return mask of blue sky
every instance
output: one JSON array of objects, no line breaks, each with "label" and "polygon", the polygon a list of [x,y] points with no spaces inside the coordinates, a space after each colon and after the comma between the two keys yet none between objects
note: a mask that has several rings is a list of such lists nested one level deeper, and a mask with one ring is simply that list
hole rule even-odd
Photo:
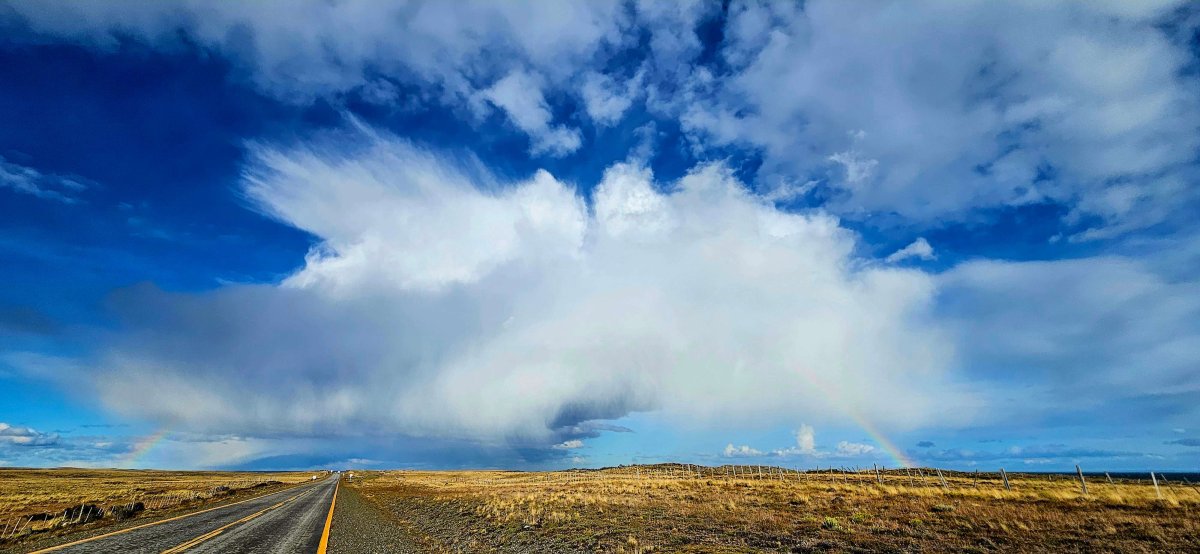
[{"label": "blue sky", "polygon": [[401,467],[555,468],[658,461],[768,463],[793,467],[919,464],[958,468],[1194,470],[1200,457],[1200,55],[1200,13],[1191,3],[740,2],[375,3],[311,1],[286,3],[0,2],[0,464],[218,468]]}]

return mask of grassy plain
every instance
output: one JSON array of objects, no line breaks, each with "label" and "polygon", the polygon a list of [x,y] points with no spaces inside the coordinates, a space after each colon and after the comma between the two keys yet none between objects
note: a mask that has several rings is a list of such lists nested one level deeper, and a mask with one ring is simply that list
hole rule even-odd
[{"label": "grassy plain", "polygon": [[400,527],[419,548],[432,552],[694,552],[921,551],[954,552],[1029,551],[1200,552],[1200,490],[1181,482],[1162,483],[1158,492],[1149,482],[1089,480],[1089,494],[1083,495],[1077,480],[1063,476],[1009,474],[1012,490],[1006,490],[998,475],[946,474],[945,487],[937,474],[910,472],[831,474],[777,472],[731,476],[729,468],[690,469],[676,464],[590,471],[535,473],[488,471],[442,472],[357,472],[354,481],[343,484],[343,494],[373,505],[387,520],[376,525]]},{"label": "grassy plain", "polygon": [[[125,520],[142,520],[194,508],[206,504],[255,494],[308,480],[318,473],[190,472],[140,470],[103,470],[61,468],[57,469],[0,469],[0,549],[16,544],[64,534],[96,530]],[[121,509],[140,503],[141,510]],[[83,510],[79,506],[95,506]]]}]

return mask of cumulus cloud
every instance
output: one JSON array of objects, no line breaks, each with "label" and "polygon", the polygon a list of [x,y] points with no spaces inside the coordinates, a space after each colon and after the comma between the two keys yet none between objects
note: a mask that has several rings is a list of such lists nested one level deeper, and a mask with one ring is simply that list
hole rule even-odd
[{"label": "cumulus cloud", "polygon": [[[414,0],[383,8],[369,1],[212,3],[190,0],[181,2],[18,2],[8,4],[4,18],[16,21],[12,40],[41,41],[43,35],[109,49],[130,38],[166,51],[197,45],[228,57],[239,75],[271,95],[298,102],[357,93],[373,103],[398,101],[392,81],[416,86],[421,102],[436,102],[478,115],[492,104],[529,137],[533,153],[558,157],[581,149],[582,133],[572,125],[554,121],[548,98],[579,99],[593,124],[611,126],[639,102],[660,119],[680,121],[692,147],[705,156],[732,144],[762,152],[761,189],[774,182],[819,183],[819,199],[832,212],[853,216],[887,212],[924,225],[994,209],[1047,202],[1064,206],[1071,240],[1105,240],[1159,224],[1185,222],[1198,205],[1194,152],[1200,148],[1198,86],[1190,40],[1198,18],[1184,0],[1085,3],[881,2],[850,11],[843,2],[820,0],[802,3],[732,1],[723,17],[712,2],[439,2]],[[721,22],[723,39],[707,50],[696,31],[702,22]]]},{"label": "cumulus cloud", "polygon": [[875,447],[871,445],[859,443],[855,443],[846,441],[840,441],[836,447],[836,453],[842,456],[853,457],[860,456],[871,453],[875,451]]},{"label": "cumulus cloud", "polygon": [[[277,285],[232,285],[207,293],[174,294],[143,286],[126,290],[112,300],[124,323],[86,378],[109,407],[129,415],[217,432],[274,435],[385,433],[550,445],[596,432],[587,422],[616,419],[635,411],[658,410],[667,418],[734,421],[830,420],[848,408],[894,427],[908,427],[939,419],[949,410],[969,418],[971,397],[950,380],[951,345],[929,320],[934,280],[922,272],[857,263],[854,236],[829,215],[785,213],[753,195],[722,164],[699,166],[677,182],[662,186],[646,168],[625,164],[611,166],[594,192],[591,209],[569,188],[544,171],[517,183],[501,183],[472,161],[433,153],[394,137],[363,133],[286,148],[256,147],[245,180],[245,195],[260,211],[318,238],[302,267]],[[960,403],[946,406],[946,390]]]},{"label": "cumulus cloud", "polygon": [[922,260],[932,260],[936,258],[932,247],[925,238],[919,237],[910,244],[886,257],[885,261],[889,263],[896,263],[907,259],[914,258]]},{"label": "cumulus cloud", "polygon": [[795,434],[797,443],[796,448],[801,452],[811,452],[815,451],[815,432],[812,426],[806,424],[802,424]]},{"label": "cumulus cloud", "polygon": [[571,439],[555,445],[551,448],[562,450],[578,449],[583,447],[583,441],[576,439]]},{"label": "cumulus cloud", "polygon": [[489,88],[481,92],[484,98],[504,111],[512,123],[532,138],[531,153],[535,155],[544,153],[554,156],[562,156],[575,151],[580,147],[582,140],[579,130],[551,125],[552,115],[541,91],[542,85],[539,77],[522,71],[514,71],[498,81]]},{"label": "cumulus cloud", "polygon": [[735,446],[731,443],[725,447],[722,454],[726,457],[753,457],[762,456],[764,453],[747,445]]},{"label": "cumulus cloud", "polygon": [[442,94],[462,101],[473,95],[480,80],[494,79],[513,69],[530,68],[557,81],[567,78],[600,47],[622,41],[628,19],[620,3],[598,2],[511,3],[411,1],[385,6],[369,1],[328,2],[324,0],[276,1],[216,4],[187,0],[168,4],[125,1],[99,3],[59,1],[8,4],[7,9],[31,30],[103,48],[116,48],[119,37],[139,39],[163,49],[180,48],[182,36],[226,55],[261,89],[282,98],[299,101],[349,91],[374,82],[374,75],[416,76]]},{"label": "cumulus cloud", "polygon": [[595,72],[587,73],[584,77],[581,93],[586,111],[593,120],[602,125],[612,125],[618,122],[633,103],[641,88],[644,73],[639,71],[637,74],[624,83],[620,83],[611,76]]},{"label": "cumulus cloud", "polygon": [[973,210],[1051,201],[1071,207],[1067,223],[1092,227],[1077,235],[1082,238],[1105,238],[1193,213],[1197,198],[1191,166],[1200,145],[1198,87],[1186,31],[1173,35],[1183,1],[1090,4],[954,2],[880,2],[849,11],[842,2],[819,0],[802,4],[746,1],[732,3],[721,56],[733,67],[729,77],[718,81],[696,70],[678,107],[685,127],[712,142],[753,145],[765,151],[764,171],[801,179],[830,175],[831,209],[844,213],[887,212],[920,222],[962,217]]},{"label": "cumulus cloud", "polygon": [[11,445],[35,447],[36,446],[50,446],[58,443],[60,437],[56,434],[51,434],[43,433],[27,427],[13,426],[7,423],[0,422],[0,443],[6,443]]},{"label": "cumulus cloud", "polygon": [[861,153],[854,151],[846,151],[833,154],[827,160],[842,165],[845,171],[845,182],[850,186],[854,186],[863,183],[869,179],[878,164],[878,160],[864,158]]},{"label": "cumulus cloud", "polygon": [[787,448],[772,450],[771,455],[781,457],[798,456],[822,457],[828,454],[816,448],[815,435],[815,429],[810,425],[806,424],[802,424],[794,433],[796,444]]}]

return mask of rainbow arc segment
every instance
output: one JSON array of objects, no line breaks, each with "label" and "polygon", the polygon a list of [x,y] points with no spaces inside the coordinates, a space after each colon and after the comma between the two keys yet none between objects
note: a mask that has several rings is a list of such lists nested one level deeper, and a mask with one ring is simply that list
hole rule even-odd
[{"label": "rainbow arc segment", "polygon": [[829,398],[838,400],[837,405],[848,416],[890,457],[895,461],[898,466],[907,468],[916,466],[906,453],[897,445],[870,419],[861,413],[853,403],[844,400],[841,389],[811,373],[802,370],[798,373],[811,385]]},{"label": "rainbow arc segment", "polygon": [[131,450],[119,458],[119,466],[126,467],[135,465],[156,446],[166,439],[168,432],[166,429],[160,429],[135,441]]}]

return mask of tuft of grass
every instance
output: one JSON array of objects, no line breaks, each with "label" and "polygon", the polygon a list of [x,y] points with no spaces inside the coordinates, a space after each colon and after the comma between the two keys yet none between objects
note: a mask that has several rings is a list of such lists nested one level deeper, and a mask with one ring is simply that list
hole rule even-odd
[{"label": "tuft of grass", "polygon": [[838,531],[842,530],[842,528],[839,521],[836,517],[826,516],[822,522],[822,528],[828,530],[834,531]]}]

